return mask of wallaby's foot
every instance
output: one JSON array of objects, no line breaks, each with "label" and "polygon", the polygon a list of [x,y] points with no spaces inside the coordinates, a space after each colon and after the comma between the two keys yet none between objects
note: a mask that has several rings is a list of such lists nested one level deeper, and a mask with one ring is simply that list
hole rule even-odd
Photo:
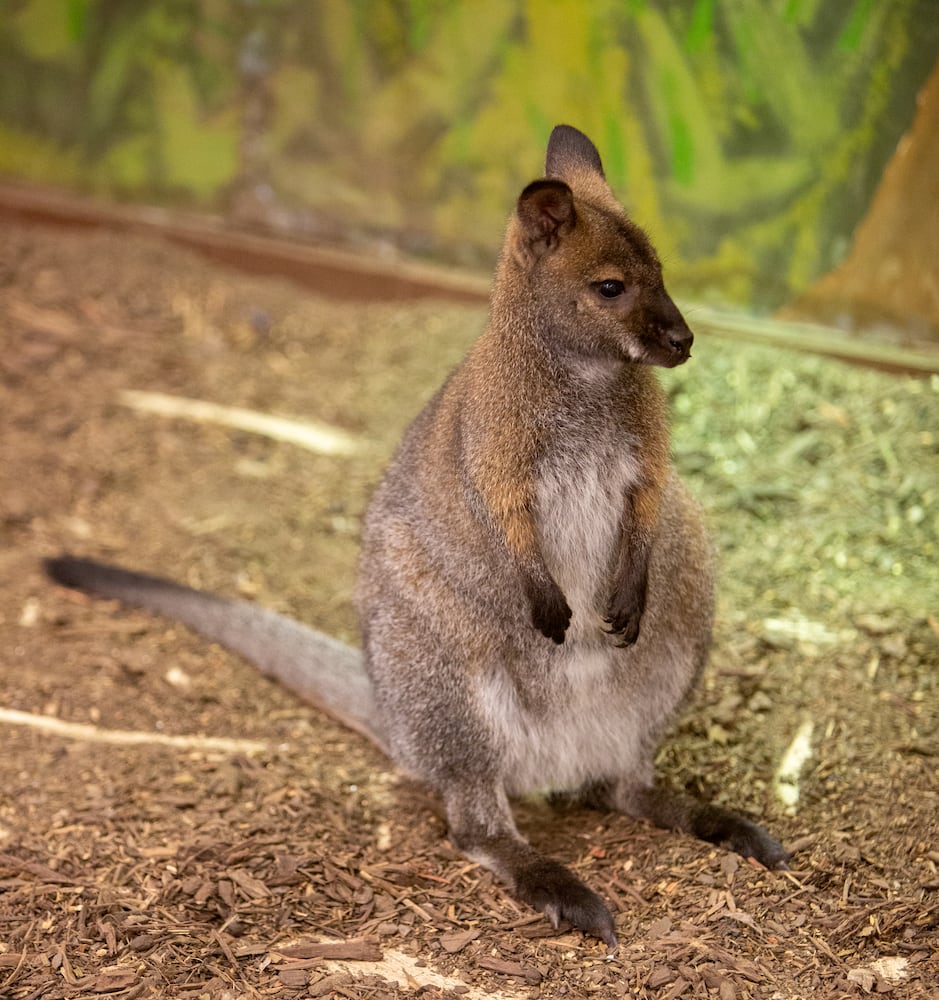
[{"label": "wallaby's foot", "polygon": [[[468,856],[494,872],[517,898],[545,914],[556,929],[565,920],[584,933],[598,938],[614,949],[617,943],[612,915],[600,897],[586,886],[561,864],[540,854],[516,833],[510,815],[504,816],[503,831],[493,836],[483,827],[464,816],[454,818],[452,807],[447,809],[451,819],[451,838],[456,846]],[[491,829],[494,824],[491,820],[486,826]]]},{"label": "wallaby's foot", "polygon": [[515,893],[519,898],[545,914],[555,928],[559,927],[561,921],[566,921],[586,934],[599,938],[612,949],[617,945],[612,915],[600,897],[580,881],[564,866],[550,859],[540,857],[516,874]]},{"label": "wallaby's foot", "polygon": [[[607,788],[605,799],[607,805],[631,815],[648,820],[658,826],[691,834],[707,842],[726,846],[748,859],[753,859],[769,869],[788,869],[789,855],[778,841],[759,825],[732,811],[719,806],[700,802],[692,798],[662,787],[634,788],[623,784]],[[599,786],[592,786],[593,801],[597,801]]]},{"label": "wallaby's foot", "polygon": [[789,855],[778,841],[759,825],[732,811],[713,805],[697,804],[698,808],[692,817],[692,833],[701,839],[716,844],[724,844],[746,858],[755,860],[767,868],[788,870]]}]

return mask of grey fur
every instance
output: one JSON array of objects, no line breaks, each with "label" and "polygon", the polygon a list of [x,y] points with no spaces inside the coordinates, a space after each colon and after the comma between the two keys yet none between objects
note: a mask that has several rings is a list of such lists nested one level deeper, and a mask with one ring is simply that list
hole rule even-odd
[{"label": "grey fur", "polygon": [[57,583],[150,610],[186,625],[203,636],[235,652],[306,701],[314,703],[386,750],[385,741],[374,705],[372,690],[360,653],[333,638],[268,609],[245,601],[226,599],[145,574],[132,572],[91,560],[66,556],[44,561],[47,574]]}]

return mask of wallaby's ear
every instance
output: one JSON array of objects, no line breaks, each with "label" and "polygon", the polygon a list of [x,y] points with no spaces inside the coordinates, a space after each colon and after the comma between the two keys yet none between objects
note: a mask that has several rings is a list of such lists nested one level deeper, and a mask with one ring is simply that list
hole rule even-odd
[{"label": "wallaby's ear", "polygon": [[546,176],[569,180],[573,174],[586,170],[598,174],[601,179],[605,178],[603,167],[599,153],[592,141],[583,133],[571,126],[561,124],[554,128],[550,137],[547,149],[545,171]]},{"label": "wallaby's ear", "polygon": [[537,255],[556,246],[561,236],[573,229],[576,218],[573,195],[567,184],[559,180],[545,179],[532,182],[523,191],[518,200],[517,213],[527,243],[526,252]]}]

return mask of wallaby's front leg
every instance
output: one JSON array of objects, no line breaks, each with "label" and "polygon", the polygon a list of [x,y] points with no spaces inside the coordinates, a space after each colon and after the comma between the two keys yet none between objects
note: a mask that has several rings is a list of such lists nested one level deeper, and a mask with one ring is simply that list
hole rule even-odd
[{"label": "wallaby's front leg", "polygon": [[565,633],[570,623],[572,612],[562,591],[551,575],[538,546],[533,512],[534,504],[531,484],[522,477],[515,480],[505,477],[498,481],[499,487],[481,491],[488,504],[494,523],[500,531],[519,571],[522,586],[530,609],[532,624],[544,635],[558,644],[564,643]]},{"label": "wallaby's front leg", "polygon": [[460,790],[448,789],[444,795],[452,841],[465,855],[492,871],[519,900],[544,913],[556,929],[563,920],[587,934],[597,937],[613,948],[617,944],[612,915],[601,899],[560,863],[542,855],[523,840],[517,832],[505,794],[474,788]]},{"label": "wallaby's front leg", "polygon": [[566,630],[570,623],[572,612],[563,593],[548,571],[542,560],[531,560],[527,565],[521,565],[523,585],[531,612],[532,624],[544,635],[558,644],[563,644]]},{"label": "wallaby's front leg", "polygon": [[657,486],[643,486],[634,488],[627,496],[612,575],[610,596],[604,617],[609,633],[617,638],[617,644],[624,647],[634,644],[639,636],[641,618],[645,609],[649,564],[662,490]]}]

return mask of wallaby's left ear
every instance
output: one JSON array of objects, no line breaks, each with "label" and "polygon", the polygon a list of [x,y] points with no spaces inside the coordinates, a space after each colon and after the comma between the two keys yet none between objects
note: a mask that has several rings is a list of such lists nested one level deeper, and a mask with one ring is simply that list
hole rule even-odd
[{"label": "wallaby's left ear", "polygon": [[545,179],[532,182],[523,191],[518,200],[517,213],[527,244],[527,252],[536,256],[555,247],[562,236],[573,229],[576,219],[573,195],[567,184],[559,180]]},{"label": "wallaby's left ear", "polygon": [[587,136],[572,126],[561,124],[554,128],[550,137],[546,154],[545,175],[550,178],[560,178],[569,181],[573,174],[585,171],[598,174],[601,179],[605,178],[602,162],[597,148]]}]

